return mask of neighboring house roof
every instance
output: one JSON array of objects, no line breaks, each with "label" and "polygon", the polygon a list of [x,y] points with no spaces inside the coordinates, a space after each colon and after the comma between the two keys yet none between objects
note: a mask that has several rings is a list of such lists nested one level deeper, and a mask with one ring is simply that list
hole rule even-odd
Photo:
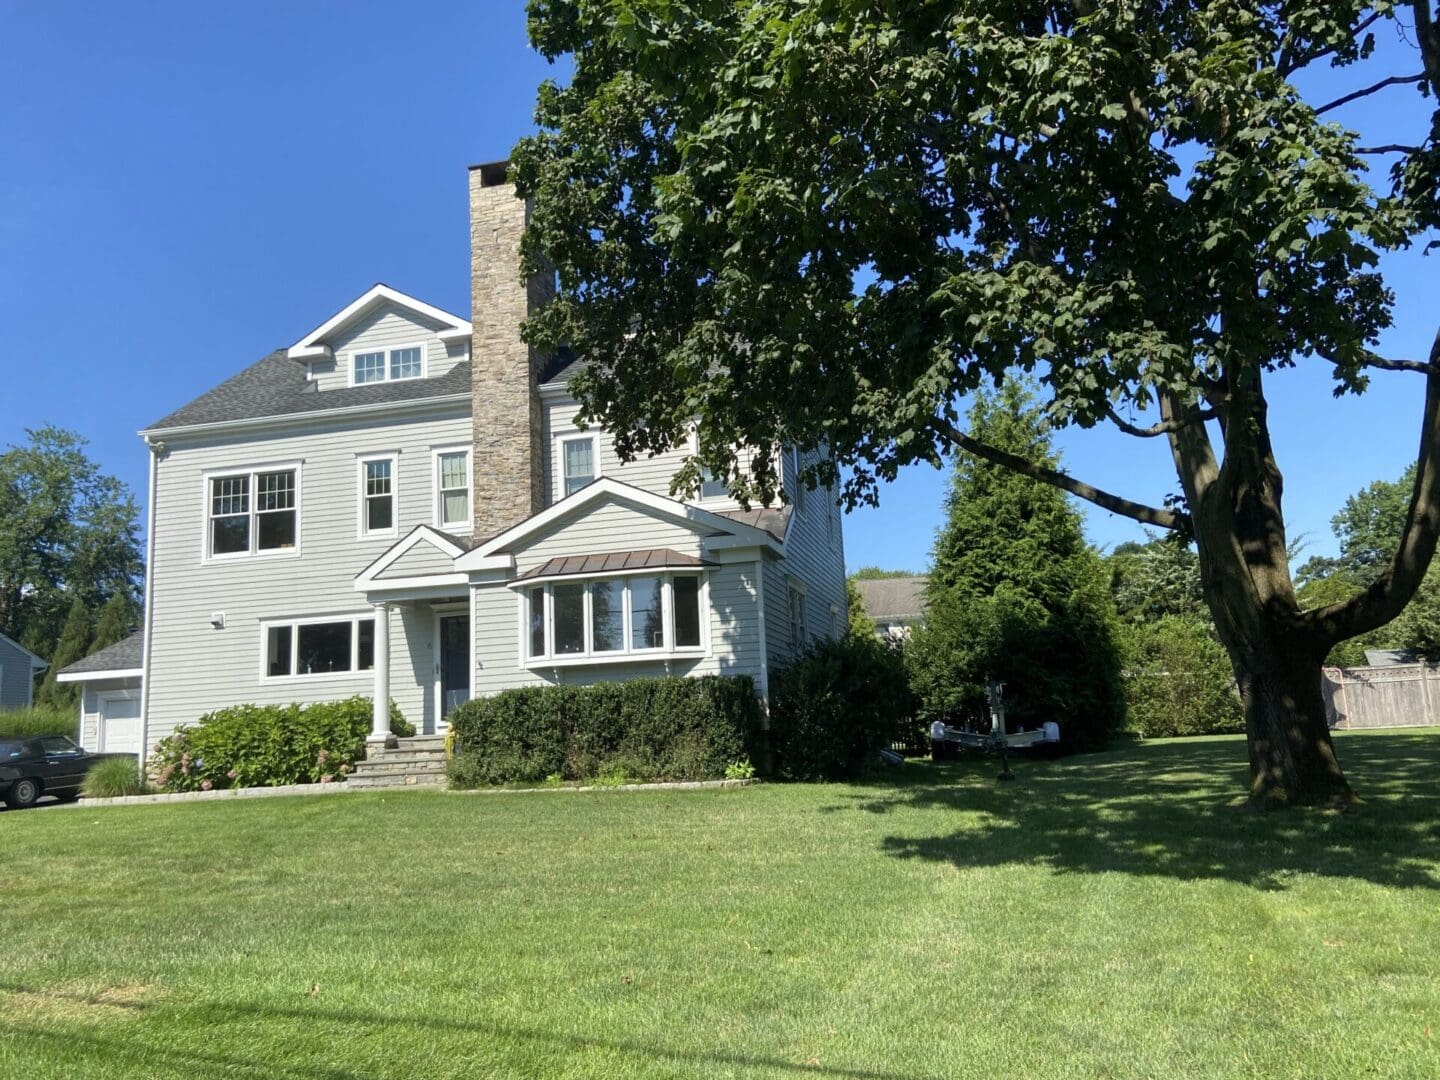
[{"label": "neighboring house roof", "polygon": [[1364,649],[1367,666],[1380,667],[1413,664],[1420,661],[1420,657],[1413,651],[1400,649]]},{"label": "neighboring house roof", "polygon": [[793,507],[788,505],[780,508],[753,508],[749,510],[721,510],[715,512],[722,516],[762,530],[783,541],[793,513]]},{"label": "neighboring house roof", "polygon": [[468,399],[471,389],[469,361],[461,361],[439,377],[384,382],[320,391],[316,382],[307,379],[304,367],[288,357],[286,349],[279,349],[145,429],[147,433],[199,425],[297,415],[454,396]]},{"label": "neighboring house roof", "polygon": [[893,577],[857,580],[855,586],[868,616],[877,623],[889,623],[915,621],[923,617],[925,610],[925,591],[928,581],[927,577]]},{"label": "neighboring house roof", "polygon": [[0,639],[8,644],[21,653],[30,658],[31,667],[34,672],[42,671],[48,668],[48,663],[40,657],[22,646],[7,635],[0,634]]},{"label": "neighboring house roof", "polygon": [[57,675],[57,680],[63,682],[81,681],[103,677],[113,677],[121,673],[132,675],[142,674],[144,636],[143,631],[137,631],[121,641],[98,651],[62,669]]},{"label": "neighboring house roof", "polygon": [[635,570],[686,567],[694,568],[716,564],[669,549],[649,549],[590,555],[556,557],[520,575],[517,580]]}]

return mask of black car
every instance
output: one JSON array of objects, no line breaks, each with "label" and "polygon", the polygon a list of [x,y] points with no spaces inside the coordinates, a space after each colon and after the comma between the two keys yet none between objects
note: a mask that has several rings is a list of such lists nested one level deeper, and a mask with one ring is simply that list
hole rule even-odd
[{"label": "black car", "polygon": [[42,736],[29,738],[0,738],[0,797],[11,809],[31,806],[43,795],[51,795],[62,801],[72,801],[78,797],[88,771],[99,762],[110,758],[135,756],[122,754],[98,754],[85,751],[65,736]]}]

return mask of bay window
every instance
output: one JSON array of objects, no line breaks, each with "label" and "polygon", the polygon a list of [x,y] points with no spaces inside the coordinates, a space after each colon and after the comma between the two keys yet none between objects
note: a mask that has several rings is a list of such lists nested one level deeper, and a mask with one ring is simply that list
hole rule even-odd
[{"label": "bay window", "polygon": [[208,477],[207,490],[207,527],[206,556],[214,558],[230,557],[295,550],[298,543],[298,470],[291,469],[256,471]]},{"label": "bay window", "polygon": [[263,675],[267,678],[296,677],[353,673],[373,670],[375,658],[375,620],[369,616],[338,619],[297,620],[269,623],[264,626],[263,659]]},{"label": "bay window", "polygon": [[553,661],[653,656],[661,657],[678,652],[699,652],[706,646],[703,631],[704,586],[701,574],[645,574],[530,586],[521,594],[527,631],[526,659],[538,667],[548,658]]}]

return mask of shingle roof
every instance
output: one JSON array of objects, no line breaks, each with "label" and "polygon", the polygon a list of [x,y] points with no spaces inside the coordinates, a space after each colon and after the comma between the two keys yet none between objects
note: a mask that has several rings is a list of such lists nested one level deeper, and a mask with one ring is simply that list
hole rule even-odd
[{"label": "shingle roof", "polygon": [[925,577],[895,577],[891,578],[864,579],[854,582],[867,614],[875,622],[903,620],[915,620],[923,617],[925,610],[925,589],[929,579]]},{"label": "shingle roof", "polygon": [[780,508],[753,508],[749,510],[725,510],[715,511],[719,515],[752,527],[758,528],[783,541],[787,527],[793,512],[793,507],[788,505]]},{"label": "shingle roof", "polygon": [[517,580],[584,574],[606,573],[631,570],[688,567],[692,568],[713,565],[698,558],[668,549],[648,549],[579,556],[557,557],[520,575]]},{"label": "shingle roof", "polygon": [[121,641],[98,651],[64,668],[59,674],[78,674],[105,671],[132,670],[143,668],[143,650],[144,636],[143,631],[137,631]]},{"label": "shingle roof", "polygon": [[313,381],[306,380],[304,365],[289,358],[285,349],[276,350],[229,379],[156,422],[148,430],[160,430],[209,423],[315,413],[358,406],[415,401],[470,392],[470,361],[462,361],[440,377],[380,383],[321,391]]}]

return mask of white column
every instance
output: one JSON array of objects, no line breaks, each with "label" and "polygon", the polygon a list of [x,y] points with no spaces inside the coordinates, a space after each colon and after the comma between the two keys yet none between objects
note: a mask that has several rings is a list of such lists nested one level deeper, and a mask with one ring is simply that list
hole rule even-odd
[{"label": "white column", "polygon": [[366,742],[370,744],[393,744],[393,739],[390,730],[389,712],[390,692],[389,665],[390,656],[389,639],[389,619],[390,609],[388,604],[382,602],[374,604],[375,618],[374,651],[374,690],[372,731]]}]

